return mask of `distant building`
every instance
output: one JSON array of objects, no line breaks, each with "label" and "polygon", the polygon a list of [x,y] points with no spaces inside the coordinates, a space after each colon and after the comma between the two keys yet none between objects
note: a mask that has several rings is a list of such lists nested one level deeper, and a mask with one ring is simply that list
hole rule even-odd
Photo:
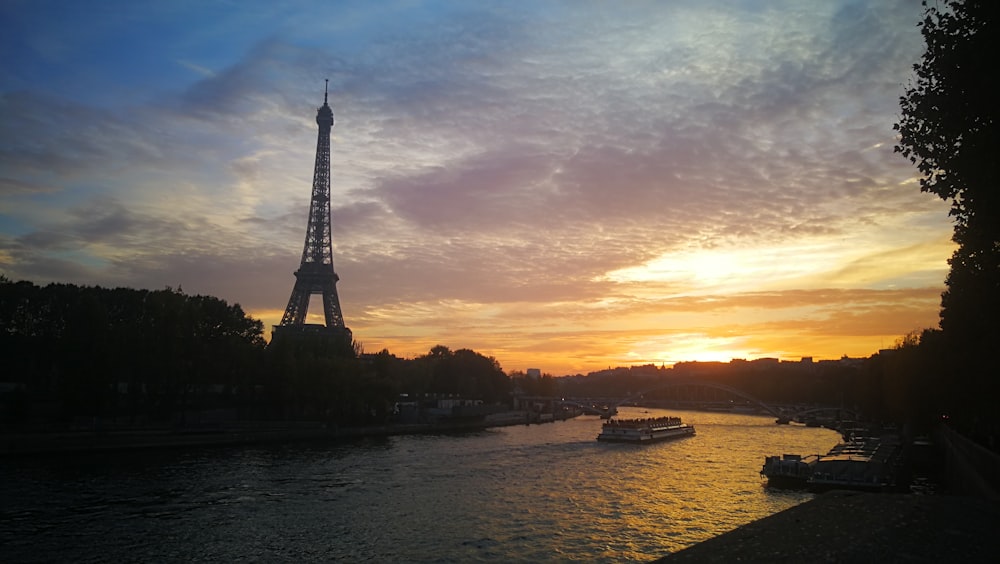
[{"label": "distant building", "polygon": [[541,370],[537,368],[528,368],[526,371],[526,376],[531,379],[537,380],[541,378]]}]

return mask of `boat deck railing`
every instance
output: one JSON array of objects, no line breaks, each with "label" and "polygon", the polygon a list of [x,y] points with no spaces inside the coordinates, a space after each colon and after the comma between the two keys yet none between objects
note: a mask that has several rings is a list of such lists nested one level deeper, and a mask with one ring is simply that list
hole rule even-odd
[{"label": "boat deck railing", "polygon": [[603,425],[615,427],[635,429],[653,427],[657,427],[678,426],[682,424],[680,417],[658,417],[656,418],[620,419],[610,419]]}]

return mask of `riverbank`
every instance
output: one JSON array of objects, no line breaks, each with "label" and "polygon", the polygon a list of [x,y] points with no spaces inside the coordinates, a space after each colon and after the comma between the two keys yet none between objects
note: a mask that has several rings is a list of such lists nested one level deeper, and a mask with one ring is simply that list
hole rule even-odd
[{"label": "riverbank", "polygon": [[875,494],[832,490],[800,505],[746,525],[656,561],[671,564],[715,562],[837,562],[995,562],[1000,549],[1000,503],[979,498],[951,496],[900,494]]},{"label": "riverbank", "polygon": [[22,433],[4,433],[0,440],[0,456],[64,454],[145,449],[208,446],[232,446],[346,439],[400,435],[471,431],[503,426],[527,424],[528,418],[524,412],[504,412],[488,416],[484,419],[420,424],[394,424],[358,427],[343,427],[307,422],[248,422],[213,428],[173,429],[169,428],[102,431],[77,431]]}]

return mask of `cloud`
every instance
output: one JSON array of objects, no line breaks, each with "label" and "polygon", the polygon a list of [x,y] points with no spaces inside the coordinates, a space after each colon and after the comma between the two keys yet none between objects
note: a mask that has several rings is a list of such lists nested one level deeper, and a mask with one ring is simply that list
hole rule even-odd
[{"label": "cloud", "polygon": [[179,60],[178,59],[177,64],[203,77],[213,77],[218,74],[214,71],[205,67],[189,61]]},{"label": "cloud", "polygon": [[0,93],[0,107],[6,117],[0,124],[0,163],[8,176],[34,175],[43,178],[55,175],[61,179],[121,166],[126,162],[145,162],[156,157],[147,141],[137,134],[134,124],[126,123],[109,112],[78,104],[61,97],[22,91]]},{"label": "cloud", "polygon": [[[892,152],[898,97],[920,50],[919,5],[895,0],[880,3],[802,2],[719,4],[690,1],[617,5],[414,3],[345,5],[338,19],[315,17],[320,7],[307,3],[290,10],[252,2],[236,13],[208,6],[186,15],[172,8],[129,11],[130,17],[160,25],[155,41],[143,41],[115,18],[101,23],[105,37],[90,33],[83,13],[75,35],[58,19],[34,33],[29,26],[12,31],[17,53],[37,52],[0,76],[0,206],[0,268],[20,278],[158,288],[170,284],[236,301],[275,324],[290,291],[306,228],[316,140],[315,113],[326,77],[335,118],[331,158],[334,257],[345,316],[360,340],[412,353],[440,343],[494,351],[493,356],[576,366],[685,355],[700,343],[714,353],[774,354],[815,345],[827,350],[854,334],[871,347],[862,325],[891,310],[876,331],[907,330],[922,315],[933,321],[949,248],[946,205],[916,190],[912,166]],[[50,65],[78,64],[79,93],[63,91],[31,77],[52,72]],[[798,332],[810,340],[799,347],[776,346]],[[129,53],[98,56],[105,45],[127,45]]]},{"label": "cloud", "polygon": [[34,182],[10,178],[4,178],[0,177],[0,196],[5,196],[24,195],[55,192],[59,190],[59,187]]}]

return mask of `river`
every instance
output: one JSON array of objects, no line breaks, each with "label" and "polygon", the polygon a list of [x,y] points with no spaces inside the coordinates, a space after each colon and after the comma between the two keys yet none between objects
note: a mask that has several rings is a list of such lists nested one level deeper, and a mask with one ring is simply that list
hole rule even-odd
[{"label": "river", "polygon": [[[195,448],[63,457],[0,460],[0,560],[7,562],[56,561],[152,561],[161,562],[220,561],[474,562],[649,561],[811,499],[812,494],[768,489],[758,475],[765,455],[826,453],[840,439],[831,430],[774,424],[773,417],[719,413],[670,411],[696,427],[697,436],[653,445],[612,444],[595,441],[602,422],[594,415],[542,425],[504,427],[462,434],[398,436],[323,444],[228,448]],[[621,416],[655,417],[669,412],[654,409],[622,408]]]}]

